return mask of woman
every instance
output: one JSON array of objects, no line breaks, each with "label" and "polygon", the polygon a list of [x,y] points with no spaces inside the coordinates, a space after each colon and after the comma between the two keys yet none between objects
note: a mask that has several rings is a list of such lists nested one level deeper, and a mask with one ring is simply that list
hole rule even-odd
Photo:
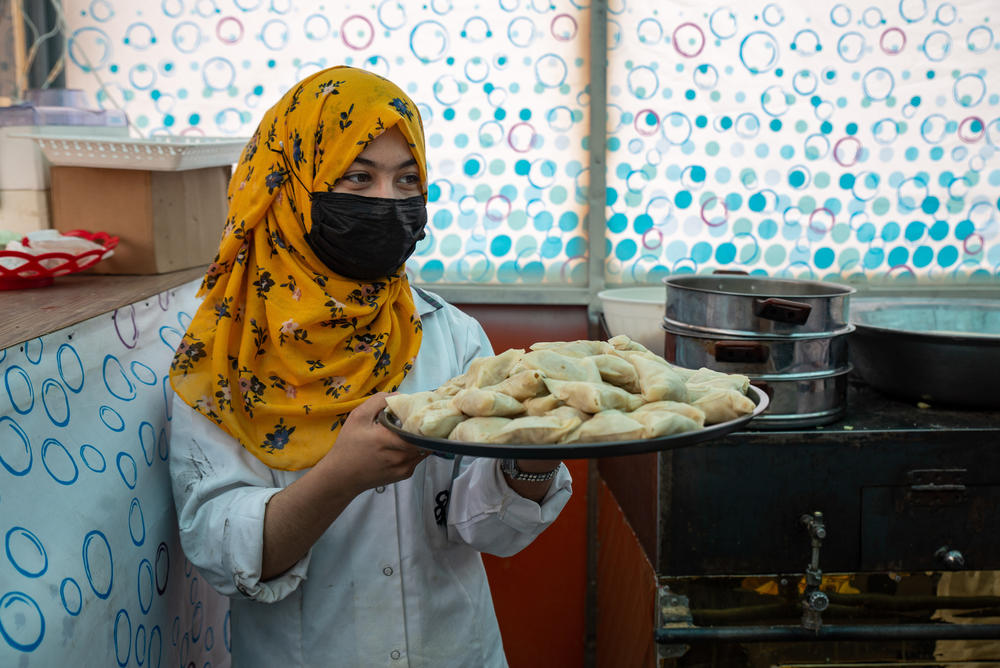
[{"label": "woman", "polygon": [[480,551],[507,556],[526,546],[555,519],[571,493],[569,473],[559,462],[522,460],[502,468],[496,459],[446,460],[412,446],[375,422],[389,392],[430,390],[462,372],[474,358],[493,354],[480,325],[435,295],[409,286],[403,267],[426,225],[426,179],[423,130],[415,104],[393,83],[362,70],[338,66],[302,80],[267,112],[243,153],[229,185],[229,216],[218,255],[205,276],[200,295],[205,296],[175,355],[170,376],[174,391],[170,463],[182,545],[188,558],[218,591],[231,597],[231,643],[234,666],[506,666]]}]

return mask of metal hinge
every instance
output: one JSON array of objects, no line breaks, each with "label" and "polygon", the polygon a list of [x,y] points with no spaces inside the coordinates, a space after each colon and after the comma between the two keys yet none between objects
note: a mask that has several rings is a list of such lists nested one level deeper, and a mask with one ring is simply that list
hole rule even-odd
[{"label": "metal hinge", "polygon": [[[657,592],[658,604],[658,613],[657,624],[659,628],[693,627],[693,620],[690,609],[688,597],[672,592],[668,585],[660,585]],[[658,660],[672,659],[681,657],[690,649],[688,644],[657,644]]]}]

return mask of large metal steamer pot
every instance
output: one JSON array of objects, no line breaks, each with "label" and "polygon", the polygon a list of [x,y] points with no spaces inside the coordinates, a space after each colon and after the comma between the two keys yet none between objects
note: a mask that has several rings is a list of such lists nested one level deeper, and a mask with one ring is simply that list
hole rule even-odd
[{"label": "large metal steamer pot", "polygon": [[667,325],[701,330],[715,334],[755,335],[772,333],[787,336],[796,336],[840,331],[848,325],[848,300],[855,288],[827,282],[732,275],[695,275],[664,278],[666,289],[665,321]]},{"label": "large metal steamer pot", "polygon": [[707,367],[725,373],[760,374],[803,374],[834,371],[846,367],[849,361],[848,335],[855,329],[852,324],[830,334],[823,333],[793,337],[764,334],[738,337],[724,337],[664,323],[668,341],[672,338],[670,345],[677,363],[688,368]]},{"label": "large metal steamer pot", "polygon": [[848,360],[848,336],[854,328],[848,321],[849,296],[856,291],[852,287],[826,282],[727,275],[667,277],[665,315],[665,357],[686,369],[705,367],[728,373],[741,373],[767,392],[771,401],[768,411],[754,419],[753,428],[785,429],[827,424],[843,417],[846,410],[847,378],[852,368]]},{"label": "large metal steamer pot", "polygon": [[993,299],[928,297],[861,297],[852,307],[851,318],[857,328],[849,338],[849,351],[858,375],[875,388],[894,397],[962,408],[1000,409],[1000,394],[997,390],[997,377],[1000,372],[1000,300]]}]

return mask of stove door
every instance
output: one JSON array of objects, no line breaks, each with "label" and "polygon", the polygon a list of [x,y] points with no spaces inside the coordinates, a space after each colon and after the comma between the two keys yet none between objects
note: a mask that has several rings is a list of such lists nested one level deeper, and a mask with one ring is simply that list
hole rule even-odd
[{"label": "stove door", "polygon": [[911,472],[911,484],[904,486],[875,486],[862,488],[861,571],[910,570],[1000,570],[1000,554],[996,549],[996,535],[1000,527],[1000,485],[966,486],[960,482],[960,474],[916,475]]}]

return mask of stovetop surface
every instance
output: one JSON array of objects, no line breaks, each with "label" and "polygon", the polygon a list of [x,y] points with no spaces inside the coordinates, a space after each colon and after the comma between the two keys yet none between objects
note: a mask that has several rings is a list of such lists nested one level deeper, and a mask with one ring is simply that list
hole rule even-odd
[{"label": "stovetop surface", "polygon": [[994,437],[1000,447],[1000,410],[992,410],[934,405],[920,405],[914,401],[899,399],[884,394],[853,375],[848,383],[846,415],[840,420],[825,425],[784,429],[753,429],[753,422],[748,429],[729,436],[724,441],[738,440],[742,442],[762,440],[772,443],[784,441],[800,443],[804,440],[853,440],[903,432],[983,432],[986,437]]}]

